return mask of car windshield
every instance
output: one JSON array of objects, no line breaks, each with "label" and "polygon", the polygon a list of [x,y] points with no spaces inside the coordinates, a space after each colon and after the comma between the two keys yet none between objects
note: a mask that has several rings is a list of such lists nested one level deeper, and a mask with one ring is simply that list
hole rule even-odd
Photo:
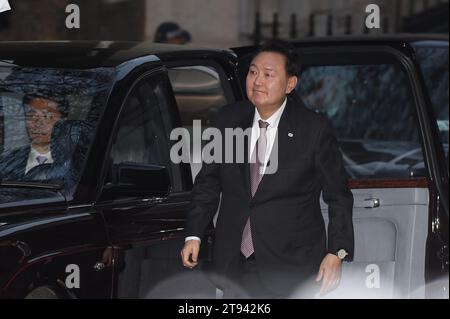
[{"label": "car windshield", "polygon": [[76,185],[81,175],[95,128],[106,101],[112,83],[113,69],[102,68],[83,70],[27,67],[19,67],[7,61],[0,61],[0,177],[3,182],[18,182],[34,184],[54,184],[59,186],[64,193],[70,193]]}]

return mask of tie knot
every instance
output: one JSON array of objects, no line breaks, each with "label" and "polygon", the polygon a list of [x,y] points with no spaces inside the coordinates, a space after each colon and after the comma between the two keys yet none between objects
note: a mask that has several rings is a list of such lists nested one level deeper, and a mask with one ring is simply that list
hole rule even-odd
[{"label": "tie knot", "polygon": [[46,163],[44,162],[47,161],[47,157],[45,156],[40,155],[36,157],[36,161],[40,164]]},{"label": "tie knot", "polygon": [[264,128],[266,129],[269,125],[269,123],[261,120],[258,121],[259,125],[260,128]]}]

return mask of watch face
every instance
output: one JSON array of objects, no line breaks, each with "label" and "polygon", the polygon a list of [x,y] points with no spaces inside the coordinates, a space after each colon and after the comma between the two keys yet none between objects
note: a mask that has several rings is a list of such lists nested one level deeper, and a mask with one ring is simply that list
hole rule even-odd
[{"label": "watch face", "polygon": [[344,259],[347,255],[347,253],[344,249],[340,249],[338,252],[338,254],[337,254],[340,259]]}]

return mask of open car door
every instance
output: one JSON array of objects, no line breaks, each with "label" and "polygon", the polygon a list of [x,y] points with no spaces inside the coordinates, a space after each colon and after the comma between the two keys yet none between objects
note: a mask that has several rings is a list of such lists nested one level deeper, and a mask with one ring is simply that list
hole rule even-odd
[{"label": "open car door", "polygon": [[[437,120],[412,48],[407,42],[396,40],[379,40],[337,40],[302,42],[295,43],[300,56],[302,68],[295,94],[311,109],[324,114],[331,120],[336,131],[354,197],[354,209],[355,253],[353,262],[344,264],[340,286],[327,296],[331,298],[405,298],[448,297],[448,170],[444,151],[448,148],[448,103],[446,107],[447,139],[446,144],[440,139]],[[254,47],[233,48],[239,59],[238,71],[243,88],[252,55],[255,51]],[[322,213],[327,223],[328,217],[326,204],[322,201]],[[448,56],[447,52],[447,80],[448,84]]]}]

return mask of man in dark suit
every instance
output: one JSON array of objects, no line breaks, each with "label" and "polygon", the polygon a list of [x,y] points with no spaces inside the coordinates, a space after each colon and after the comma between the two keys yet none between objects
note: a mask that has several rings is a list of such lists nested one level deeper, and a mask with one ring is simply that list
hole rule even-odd
[{"label": "man in dark suit", "polygon": [[[337,141],[331,124],[325,117],[305,108],[292,92],[297,84],[298,58],[293,47],[281,41],[274,41],[262,47],[252,60],[246,80],[248,100],[224,108],[218,117],[217,126],[223,133],[225,128],[251,128],[251,139],[246,145],[249,158],[244,164],[226,164],[220,163],[204,164],[195,181],[191,209],[188,216],[185,245],[181,252],[183,264],[191,269],[198,264],[200,241],[216,211],[221,194],[221,204],[216,226],[213,260],[214,270],[219,277],[228,278],[240,284],[250,297],[275,298],[290,297],[300,286],[321,281],[320,293],[324,294],[337,286],[341,273],[342,260],[352,260],[354,243],[352,216],[353,197],[349,187]],[[320,207],[320,193],[329,207],[328,242]],[[275,159],[277,163],[275,172],[269,172],[270,163]],[[242,296],[228,293],[230,286],[224,285],[226,297]]]},{"label": "man in dark suit", "polygon": [[24,95],[23,102],[27,133],[30,140],[30,145],[15,149],[0,157],[0,177],[14,180],[23,178],[33,167],[45,164],[52,164],[54,160],[50,145],[52,132],[54,125],[64,117],[60,104],[52,99],[35,95]]}]

